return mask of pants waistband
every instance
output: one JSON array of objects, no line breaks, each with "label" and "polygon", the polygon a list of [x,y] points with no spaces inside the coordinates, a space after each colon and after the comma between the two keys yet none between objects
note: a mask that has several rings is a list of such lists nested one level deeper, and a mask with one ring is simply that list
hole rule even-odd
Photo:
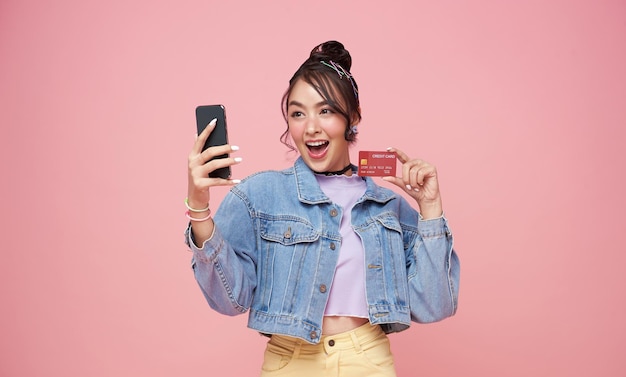
[{"label": "pants waistband", "polygon": [[382,336],[387,336],[379,326],[367,323],[352,330],[332,335],[323,335],[320,340],[319,344],[311,344],[303,340],[287,336],[277,335],[272,335],[270,343],[280,346],[293,352],[294,358],[301,354],[314,354],[322,352],[329,354],[340,350],[353,349],[359,354],[363,347],[368,343]]}]

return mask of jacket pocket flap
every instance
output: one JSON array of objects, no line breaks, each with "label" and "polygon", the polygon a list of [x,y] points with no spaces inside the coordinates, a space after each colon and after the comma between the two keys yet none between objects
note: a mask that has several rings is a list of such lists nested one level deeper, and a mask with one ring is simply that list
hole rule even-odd
[{"label": "jacket pocket flap", "polygon": [[304,242],[313,242],[319,238],[319,234],[312,225],[300,219],[290,218],[292,219],[261,219],[260,230],[261,237],[266,240],[280,243],[287,245]]},{"label": "jacket pocket flap", "polygon": [[402,232],[402,228],[397,217],[389,215],[384,214],[376,217],[376,220],[382,224],[385,228],[392,230],[394,230],[401,233]]}]

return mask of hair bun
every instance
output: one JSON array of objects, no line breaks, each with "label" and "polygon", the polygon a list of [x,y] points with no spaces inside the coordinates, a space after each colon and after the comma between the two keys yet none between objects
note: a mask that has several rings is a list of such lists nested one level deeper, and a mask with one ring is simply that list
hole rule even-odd
[{"label": "hair bun", "polygon": [[325,60],[331,60],[338,64],[342,66],[345,70],[350,71],[352,62],[351,56],[349,52],[345,49],[343,44],[337,41],[327,41],[313,48],[310,55],[310,59],[315,59],[320,61]]}]

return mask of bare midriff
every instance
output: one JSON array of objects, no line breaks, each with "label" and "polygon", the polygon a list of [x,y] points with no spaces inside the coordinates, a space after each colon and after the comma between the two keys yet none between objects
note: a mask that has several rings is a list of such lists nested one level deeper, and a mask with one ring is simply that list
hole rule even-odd
[{"label": "bare midriff", "polygon": [[363,325],[368,322],[368,319],[366,318],[343,316],[325,316],[323,320],[323,335],[332,335],[352,330]]}]

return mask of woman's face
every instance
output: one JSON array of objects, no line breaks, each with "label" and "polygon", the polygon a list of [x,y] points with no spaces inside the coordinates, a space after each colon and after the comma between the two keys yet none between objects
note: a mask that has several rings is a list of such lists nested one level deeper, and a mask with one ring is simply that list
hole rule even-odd
[{"label": "woman's face", "polygon": [[[293,87],[288,99],[287,110],[289,133],[305,163],[314,171],[319,172],[336,171],[341,170],[350,163],[348,143],[345,139],[346,121],[342,115],[334,111],[329,105],[311,85],[302,80],[298,80]],[[351,169],[346,173],[351,175]]]}]

